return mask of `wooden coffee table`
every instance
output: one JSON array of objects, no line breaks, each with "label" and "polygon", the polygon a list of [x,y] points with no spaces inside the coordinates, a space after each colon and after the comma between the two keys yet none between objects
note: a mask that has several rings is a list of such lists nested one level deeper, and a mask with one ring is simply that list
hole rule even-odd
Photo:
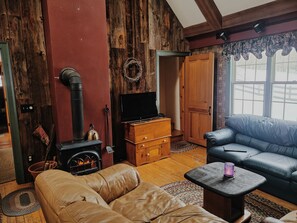
[{"label": "wooden coffee table", "polygon": [[204,205],[203,207],[208,211],[220,217],[229,222],[248,222],[251,217],[251,213],[244,209],[244,195],[245,195],[254,190],[266,181],[266,178],[260,175],[244,169],[235,166],[235,173],[233,178],[228,178],[224,177],[224,163],[218,162],[214,162],[191,170],[185,174],[185,178],[198,185],[204,188]]}]

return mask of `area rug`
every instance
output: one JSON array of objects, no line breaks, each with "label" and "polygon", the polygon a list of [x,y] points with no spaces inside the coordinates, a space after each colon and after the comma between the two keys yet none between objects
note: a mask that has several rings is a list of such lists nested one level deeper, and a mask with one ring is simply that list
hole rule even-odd
[{"label": "area rug", "polygon": [[2,207],[3,214],[4,214],[11,217],[16,216],[26,215],[38,210],[40,207],[40,205],[37,199],[36,194],[34,188],[31,187],[27,188],[20,189],[9,194],[4,197],[3,197],[1,205]]},{"label": "area rug", "polygon": [[[268,216],[273,217],[278,219],[282,217],[286,214],[290,212],[290,210],[283,207],[267,199],[257,195],[253,193],[251,193],[245,196],[245,208],[252,214],[251,223],[258,223]],[[178,198],[187,204],[196,204],[203,207],[203,188],[186,180],[184,181],[180,181],[165,185],[161,187],[170,194]]]},{"label": "area rug", "polygon": [[186,141],[179,141],[177,142],[172,142],[171,145],[170,149],[172,153],[179,153],[191,150],[192,149],[197,148],[198,146],[194,144],[190,143]]},{"label": "area rug", "polygon": [[6,147],[2,148],[1,146],[0,151],[0,155],[1,159],[0,166],[0,184],[3,183],[10,181],[15,180],[15,169],[13,157],[13,152],[11,147]]},{"label": "area rug", "polygon": [[2,209],[1,205],[2,201],[1,194],[0,195],[0,223],[2,223]]}]

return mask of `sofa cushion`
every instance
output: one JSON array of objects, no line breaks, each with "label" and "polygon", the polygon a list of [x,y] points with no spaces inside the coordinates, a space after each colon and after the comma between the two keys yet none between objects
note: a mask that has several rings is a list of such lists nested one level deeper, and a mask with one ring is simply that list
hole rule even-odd
[{"label": "sofa cushion", "polygon": [[297,127],[296,122],[269,118],[260,116],[250,115],[234,115],[226,118],[226,126],[227,126],[240,133],[264,141],[271,143],[291,147],[297,147]]},{"label": "sofa cushion", "polygon": [[201,207],[194,205],[188,205],[188,206],[178,209],[165,215],[163,215],[152,221],[152,223],[161,223],[165,222],[170,223],[177,223],[175,222],[182,223],[202,223],[217,222],[215,223],[226,222],[224,220],[210,213]]},{"label": "sofa cushion", "polygon": [[291,157],[297,159],[297,147],[290,147],[282,146],[274,144],[270,144],[267,149],[266,152],[276,153],[279,154]]},{"label": "sofa cushion", "polygon": [[[242,161],[261,152],[261,151],[254,148],[235,143],[231,143],[223,146],[218,146],[210,148],[207,150],[208,155],[227,161],[235,163],[237,165],[241,165]],[[227,152],[223,150],[236,150],[247,151],[245,152],[235,152],[229,151]]]},{"label": "sofa cushion", "polygon": [[249,169],[254,170],[255,170],[269,174],[273,176],[281,178],[281,179],[290,180],[291,178],[292,173],[297,170],[297,159],[296,159],[282,155],[273,153],[263,152],[243,161],[243,165]]},{"label": "sofa cushion", "polygon": [[135,168],[126,164],[118,164],[107,168],[103,169],[97,172],[87,175],[77,176],[77,180],[79,180],[86,184],[95,191],[100,194],[101,197],[108,203],[121,196],[129,192],[138,186],[140,182],[139,174]]},{"label": "sofa cushion", "polygon": [[297,171],[293,172],[291,177],[292,181],[297,182]]},{"label": "sofa cushion", "polygon": [[112,209],[117,212],[121,214],[127,218],[132,221],[139,222],[149,222],[158,217],[178,209],[185,206],[183,202],[167,193],[162,189],[150,183],[142,182],[137,188],[113,201],[109,204]]},{"label": "sofa cushion", "polygon": [[87,185],[77,180],[77,178],[69,173],[64,171],[54,169],[56,170],[48,170],[43,172],[36,177],[35,184],[35,190],[40,203],[45,213],[45,217],[48,222],[54,221],[57,217],[59,212],[68,205],[73,203],[77,201],[86,201],[92,203],[98,204],[106,208],[110,208],[106,202],[101,198],[102,197]]},{"label": "sofa cushion", "polygon": [[236,143],[241,144],[246,146],[255,148],[262,151],[266,151],[270,144],[261,140],[256,139],[239,133],[237,135],[236,133],[235,141]]}]

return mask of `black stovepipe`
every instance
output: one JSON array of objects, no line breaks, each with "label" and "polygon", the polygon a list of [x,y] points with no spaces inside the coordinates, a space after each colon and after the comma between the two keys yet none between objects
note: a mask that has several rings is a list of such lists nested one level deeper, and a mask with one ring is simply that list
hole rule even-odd
[{"label": "black stovepipe", "polygon": [[62,69],[60,73],[60,77],[59,77],[62,83],[66,86],[70,87],[71,95],[71,102],[72,118],[73,140],[76,141],[82,141],[84,138],[84,123],[83,106],[82,85],[81,79],[79,73],[73,68],[67,67],[63,69]]}]

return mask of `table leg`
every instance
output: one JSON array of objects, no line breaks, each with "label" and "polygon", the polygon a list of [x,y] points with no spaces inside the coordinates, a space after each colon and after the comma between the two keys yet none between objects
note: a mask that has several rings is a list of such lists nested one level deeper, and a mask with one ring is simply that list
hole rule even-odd
[{"label": "table leg", "polygon": [[[225,197],[205,189],[204,190],[204,208],[208,211],[224,219],[229,222],[233,222],[238,219],[245,215],[244,204],[244,196],[240,196],[229,198],[230,197]],[[247,219],[245,217],[244,221],[246,222]],[[250,219],[250,215],[249,213],[249,217]]]}]

